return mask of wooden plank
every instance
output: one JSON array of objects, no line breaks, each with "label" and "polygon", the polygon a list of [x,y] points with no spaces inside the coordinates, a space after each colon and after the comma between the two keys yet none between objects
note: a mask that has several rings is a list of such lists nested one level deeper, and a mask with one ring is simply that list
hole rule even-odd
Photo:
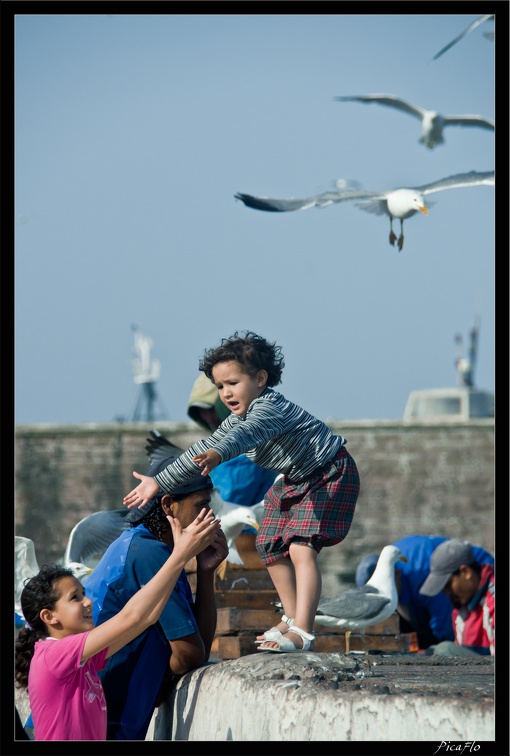
[{"label": "wooden plank", "polygon": [[239,632],[256,630],[258,634],[280,622],[280,615],[269,609],[244,609],[236,607],[218,608],[218,613],[216,635],[223,635],[235,634]]},{"label": "wooden plank", "polygon": [[215,591],[216,604],[218,608],[229,607],[233,607],[255,609],[274,609],[271,603],[279,600],[278,593],[274,590],[261,590],[257,591],[237,590],[231,590],[227,591]]},{"label": "wooden plank", "polygon": [[217,572],[215,575],[215,591],[236,589],[237,590],[268,590],[275,589],[267,570],[250,570],[239,566],[235,571],[228,568],[225,578],[221,579]]},{"label": "wooden plank", "polygon": [[[260,632],[277,624],[281,615],[270,608],[263,609],[229,606],[218,608],[218,615],[217,634],[221,635],[254,630]],[[367,635],[395,635],[400,633],[398,613],[395,613],[385,621],[367,629]],[[345,635],[345,628],[327,627],[315,623],[313,629],[315,633],[331,635]]]},{"label": "wooden plank", "polygon": [[[410,638],[409,634],[382,636],[384,635],[375,636],[365,635],[365,644],[363,644],[362,636],[351,634],[349,642],[350,651],[377,650],[381,651],[406,653],[410,651]],[[245,634],[218,636],[218,656],[222,659],[232,659],[258,652],[254,642],[257,635]],[[315,651],[319,653],[345,653],[345,637],[340,635],[316,635]]]},{"label": "wooden plank", "polygon": [[[366,633],[371,635],[400,634],[400,622],[398,613],[394,612],[388,619],[381,623],[367,628]],[[333,634],[345,634],[346,629],[332,626],[325,626],[314,622],[314,632]]]}]

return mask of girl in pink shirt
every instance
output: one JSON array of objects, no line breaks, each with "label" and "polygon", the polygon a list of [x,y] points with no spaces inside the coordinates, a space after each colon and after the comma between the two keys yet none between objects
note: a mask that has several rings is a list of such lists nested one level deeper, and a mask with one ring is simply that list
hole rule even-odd
[{"label": "girl in pink shirt", "polygon": [[105,660],[157,621],[186,563],[215,541],[221,525],[205,507],[193,522],[183,531],[178,520],[168,515],[174,538],[174,550],[158,573],[132,597],[118,614],[95,628],[92,616],[92,601],[86,597],[82,585],[69,569],[54,565],[46,565],[25,584],[21,597],[21,606],[27,624],[20,631],[16,642],[15,677],[18,686],[27,687],[34,726],[34,740],[106,740],[106,705],[102,685],[97,672],[105,667]]}]

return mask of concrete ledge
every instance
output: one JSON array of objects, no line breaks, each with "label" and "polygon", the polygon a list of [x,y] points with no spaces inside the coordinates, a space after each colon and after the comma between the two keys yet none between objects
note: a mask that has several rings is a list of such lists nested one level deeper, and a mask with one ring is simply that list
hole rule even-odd
[{"label": "concrete ledge", "polygon": [[148,740],[201,741],[377,741],[495,741],[494,684],[494,659],[485,657],[473,660],[459,657],[427,657],[416,654],[369,656],[335,653],[309,653],[302,654],[253,654],[237,659],[208,665],[184,676],[179,682],[166,703],[157,710],[147,736]]}]

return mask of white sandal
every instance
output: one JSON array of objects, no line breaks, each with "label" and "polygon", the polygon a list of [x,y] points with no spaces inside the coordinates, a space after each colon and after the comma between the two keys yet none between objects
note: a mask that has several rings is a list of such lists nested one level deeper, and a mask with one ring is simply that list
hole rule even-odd
[{"label": "white sandal", "polygon": [[[284,633],[282,633],[277,627],[272,627],[271,629],[263,633],[265,639],[261,640],[256,640],[253,642],[257,645],[270,641],[279,642],[282,637]],[[294,624],[294,619],[290,618],[283,614],[281,620],[287,624],[290,629]]]},{"label": "white sandal", "polygon": [[303,640],[303,646],[300,648],[296,647],[292,641],[285,636],[288,634],[282,634],[280,638],[272,638],[268,639],[278,643],[278,647],[264,647],[258,646],[257,651],[264,651],[280,653],[305,652],[310,650],[311,643],[315,640],[315,636],[294,625],[293,624],[290,630],[300,636]]}]

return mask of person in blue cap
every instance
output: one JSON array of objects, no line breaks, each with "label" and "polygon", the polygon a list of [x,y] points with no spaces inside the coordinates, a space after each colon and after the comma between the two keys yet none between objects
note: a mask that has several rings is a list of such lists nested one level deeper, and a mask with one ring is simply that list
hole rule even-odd
[{"label": "person in blue cap", "polygon": [[[453,604],[448,596],[441,592],[434,596],[424,596],[419,591],[430,572],[430,561],[432,554],[438,545],[450,539],[442,536],[418,535],[408,535],[392,543],[407,557],[407,563],[399,562],[395,565],[397,590],[399,595],[397,610],[399,615],[401,632],[416,632],[419,649],[426,649],[441,642],[454,640],[452,621]],[[358,564],[355,576],[356,584],[360,587],[368,581],[373,573],[379,554],[369,554]],[[494,557],[480,546],[473,546],[476,560],[481,564],[494,564]]]},{"label": "person in blue cap", "polygon": [[[215,634],[217,613],[214,588],[214,572],[229,553],[224,533],[220,528],[213,544],[197,555],[196,593],[194,598],[184,569],[157,622],[110,658],[100,676],[107,704],[107,740],[144,740],[155,708],[164,700],[173,679],[207,663]],[[197,475],[169,492],[160,492],[143,506],[129,511],[125,519],[133,526],[125,531],[109,547],[84,584],[86,595],[93,600],[93,617],[98,626],[116,613],[160,568],[173,550],[173,536],[166,515],[173,515],[184,529],[192,522],[203,507],[210,508],[212,481],[209,476]],[[174,461],[174,456],[152,463],[146,474],[155,475]]]}]

